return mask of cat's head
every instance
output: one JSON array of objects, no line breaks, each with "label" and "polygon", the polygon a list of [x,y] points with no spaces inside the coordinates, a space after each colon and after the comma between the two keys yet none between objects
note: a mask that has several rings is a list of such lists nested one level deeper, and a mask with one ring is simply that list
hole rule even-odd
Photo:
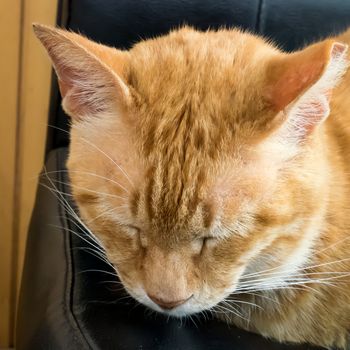
[{"label": "cat's head", "polygon": [[[325,136],[323,121],[328,117],[331,92],[345,70],[345,45],[328,40],[291,54],[283,53],[261,39],[237,30],[211,31],[204,33],[185,27],[166,36],[136,44],[130,51],[122,51],[95,43],[76,34],[43,26],[35,26],[35,32],[48,51],[57,73],[65,111],[72,117],[71,143],[68,165],[74,197],[84,222],[103,244],[108,258],[114,264],[127,291],[138,300],[152,308],[175,315],[184,315],[212,307],[232,293],[272,287],[305,261],[319,228],[327,194],[323,186],[327,176],[324,157],[319,157]],[[266,268],[281,273],[268,277],[249,282],[249,277]]]}]

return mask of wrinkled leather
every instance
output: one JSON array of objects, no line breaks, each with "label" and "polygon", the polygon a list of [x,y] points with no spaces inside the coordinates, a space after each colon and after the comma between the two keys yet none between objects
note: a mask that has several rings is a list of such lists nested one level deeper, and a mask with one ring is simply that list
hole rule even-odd
[{"label": "wrinkled leather", "polygon": [[[126,295],[113,272],[112,268],[95,255],[91,248],[94,243],[91,237],[65,208],[63,201],[74,207],[70,200],[68,181],[65,165],[67,149],[62,148],[53,151],[49,154],[46,166],[46,174],[42,174],[29,234],[22,283],[18,317],[17,338],[17,350],[48,349],[53,350],[74,349],[177,350],[216,350],[227,349],[250,350],[296,350],[317,349],[306,345],[292,346],[269,341],[255,334],[246,332],[211,318],[206,320],[202,317],[194,317],[194,322],[187,320],[168,319],[160,314],[151,313]],[[48,188],[54,189],[54,184],[60,192],[67,194],[62,197]]]}]

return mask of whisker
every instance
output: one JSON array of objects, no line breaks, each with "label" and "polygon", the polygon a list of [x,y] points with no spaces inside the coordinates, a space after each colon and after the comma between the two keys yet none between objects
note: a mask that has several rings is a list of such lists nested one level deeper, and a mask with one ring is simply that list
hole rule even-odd
[{"label": "whisker", "polygon": [[[91,239],[97,244],[102,247],[101,243],[98,239],[91,231],[82,221],[80,218],[70,205],[63,195],[57,188],[48,175],[46,175],[48,180],[53,188],[53,189],[48,186],[44,185],[42,185],[52,192],[56,197],[61,205],[65,208],[66,212],[72,216],[76,221],[75,224],[79,224],[81,228],[82,228],[87,232],[88,232]],[[46,167],[44,167],[44,170],[46,174]]]},{"label": "whisker", "polygon": [[94,249],[93,248],[83,247],[75,247],[77,248],[73,248],[73,250],[80,250],[92,255],[99,259],[103,262],[110,266],[110,267],[114,269],[112,270],[116,269],[114,267],[109,261],[106,256],[107,255],[103,255]]},{"label": "whisker", "polygon": [[99,151],[108,158],[111,162],[117,166],[117,167],[124,175],[133,188],[135,189],[135,187],[129,176],[122,167],[118,164],[107,154],[97,146],[86,139],[82,137],[79,139],[81,139],[88,144],[93,147],[97,150]]},{"label": "whisker", "polygon": [[228,305],[231,307],[229,308],[228,308],[224,306],[219,304],[220,305],[216,305],[215,308],[220,308],[220,309],[228,312],[228,316],[231,312],[232,313],[238,317],[246,321],[247,321],[246,317],[245,319],[241,314],[240,315],[236,309],[233,309],[232,305]]},{"label": "whisker", "polygon": [[108,271],[97,269],[86,269],[88,270],[83,270],[78,272],[78,274],[80,274],[90,272],[95,272],[107,274],[112,275],[116,277],[117,277],[119,276],[115,273],[110,272]]},{"label": "whisker", "polygon": [[[74,234],[81,239],[90,245],[95,248],[95,253],[96,251],[104,255],[105,253],[105,251],[100,247],[95,245],[87,239],[83,237],[77,233],[73,230],[72,229],[64,228],[66,230]],[[56,225],[50,224],[51,227],[53,227],[57,228],[62,229],[62,227],[58,225]]]},{"label": "whisker", "polygon": [[245,293],[245,294],[250,295],[252,295],[256,297],[260,297],[273,302],[278,304],[279,305],[281,304],[276,300],[272,298],[262,294],[259,294],[252,292],[249,293]]},{"label": "whisker", "polygon": [[[246,292],[247,291],[260,291],[264,290],[285,289],[297,289],[293,286],[301,286],[306,289],[309,289],[316,293],[320,293],[317,290],[309,286],[306,285],[309,284],[318,284],[333,285],[329,283],[328,284],[326,278],[323,282],[323,280],[310,280],[293,282],[293,281],[287,283],[272,285],[274,284],[268,285],[254,285],[247,287],[237,289],[233,294],[241,294]],[[336,277],[332,277],[332,279],[337,278],[339,278],[339,276],[334,276]]]},{"label": "whisker", "polygon": [[231,295],[242,294],[247,294],[247,292],[261,292],[265,291],[282,290],[303,290],[301,291],[309,290],[317,294],[321,292],[309,286],[304,283],[288,283],[290,284],[283,283],[285,284],[281,283],[279,284],[269,284],[253,285],[249,287],[241,288],[236,289]]},{"label": "whisker", "polygon": [[191,315],[188,315],[189,319],[190,319],[197,329],[198,329],[198,326]]},{"label": "whisker", "polygon": [[[336,277],[347,276],[348,272],[332,271],[328,271],[330,272],[319,272],[307,273],[293,274],[284,278],[283,277],[282,273],[280,276],[273,277],[269,277],[268,280],[265,278],[257,279],[253,279],[249,281],[246,281],[242,283],[239,283],[239,286],[242,287],[253,285],[262,282],[262,284],[267,281],[271,283],[271,282],[280,280],[280,278],[283,278],[283,279],[282,283],[287,283],[290,281],[311,281],[316,280],[308,277],[315,275],[317,276],[328,275],[337,275],[331,277]],[[325,280],[327,278],[331,278],[329,277],[325,277],[321,280]]]},{"label": "whisker", "polygon": [[39,182],[38,184],[41,186],[42,186],[48,189],[53,193],[61,194],[65,196],[72,197],[74,196],[71,193],[65,192],[58,190],[46,185],[43,183]]},{"label": "whisker", "polygon": [[[265,270],[241,276],[240,280],[241,279],[247,279],[253,276],[259,275],[260,276],[269,276],[277,274],[281,274],[281,272],[279,271],[271,273],[264,273],[266,272],[278,269],[282,268],[280,267],[282,266],[279,266]],[[346,258],[342,259],[329,262],[303,267],[300,269],[305,270],[309,270],[313,269],[330,265],[337,264],[350,260],[350,258]],[[289,269],[291,270],[286,270],[282,271],[285,273],[288,272],[292,272],[296,271],[293,269]]]},{"label": "whisker", "polygon": [[109,182],[111,182],[117,185],[128,193],[131,193],[125,187],[118,182],[112,179],[95,173],[86,171],[71,170],[67,170],[63,169],[63,170],[50,171],[46,173],[48,174],[63,173],[68,173],[68,174],[72,173],[76,173],[93,176],[99,178],[100,178]]},{"label": "whisker", "polygon": [[81,230],[82,230],[84,234],[86,234],[89,239],[93,240],[97,247],[104,249],[102,245],[95,235],[91,233],[91,231],[90,230],[86,230],[85,226],[82,226],[80,222],[76,221],[76,218],[72,217],[64,217],[64,218],[75,226],[76,226]]},{"label": "whisker", "polygon": [[[70,232],[76,235],[87,243],[92,246],[97,250],[103,255],[105,254],[104,249],[103,251],[102,245],[99,241],[96,236],[92,234],[92,233],[80,219],[78,215],[77,215],[69,204],[65,199],[62,194],[53,183],[49,177],[48,175],[47,177],[48,181],[50,182],[53,187],[55,191],[53,191],[53,189],[48,186],[44,185],[44,187],[48,188],[56,197],[59,201],[62,206],[64,207],[68,214],[70,214],[79,224],[82,227],[89,233],[89,238],[90,238],[98,245],[95,245],[90,241],[80,235],[76,232],[70,229],[68,229]],[[70,221],[71,219],[69,218],[65,218]],[[73,223],[76,224],[76,222]],[[60,228],[62,227],[57,227]]]},{"label": "whisker", "polygon": [[76,185],[66,182],[58,180],[53,180],[57,183],[64,184],[64,185],[79,189],[87,191],[93,193],[106,196],[123,199],[126,200],[126,197],[120,196],[114,194],[103,192],[93,190],[82,186]]},{"label": "whisker", "polygon": [[111,212],[117,211],[115,210],[122,208],[127,209],[130,207],[126,204],[124,205],[122,205],[109,208],[107,210],[103,211],[98,215],[94,218],[88,221],[88,224],[90,224],[98,219],[103,216]]},{"label": "whisker", "polygon": [[232,302],[243,304],[245,304],[261,309],[264,311],[263,307],[260,306],[254,303],[240,300],[236,299],[232,299],[226,298],[225,300]]},{"label": "whisker", "polygon": [[345,237],[345,238],[335,242],[335,243],[332,244],[327,246],[324,248],[320,250],[319,250],[316,252],[317,254],[322,253],[327,250],[330,249],[339,244],[342,243],[347,240],[350,239],[350,236],[349,236]]},{"label": "whisker", "polygon": [[[228,299],[224,299],[224,300],[220,302],[225,305],[225,306],[229,308],[233,308],[236,312],[242,316],[243,316],[239,309],[239,306],[231,302],[231,303],[226,300]],[[235,307],[237,306],[237,308]]]},{"label": "whisker", "polygon": [[[133,183],[128,175],[125,171],[125,170],[120,167],[111,157],[95,145],[90,142],[84,138],[82,137],[79,138],[81,139],[85,142],[99,151],[109,159],[112,163],[116,165],[118,169],[122,172],[128,181],[132,186],[134,189],[135,187]],[[49,127],[59,130],[66,133],[66,134],[70,135],[70,132],[68,131],[53,125],[48,124]]]},{"label": "whisker", "polygon": [[[100,283],[103,284],[101,283],[115,284],[123,286],[122,282],[115,280],[108,280],[104,281],[100,281],[99,283]],[[123,288],[124,290],[124,287]]]}]

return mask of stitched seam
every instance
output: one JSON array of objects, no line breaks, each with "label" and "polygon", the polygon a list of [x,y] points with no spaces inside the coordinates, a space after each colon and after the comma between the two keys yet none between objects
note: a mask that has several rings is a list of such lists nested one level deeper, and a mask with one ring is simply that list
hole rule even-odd
[{"label": "stitched seam", "polygon": [[[63,228],[65,229],[64,250],[66,261],[65,287],[64,310],[69,321],[75,332],[72,341],[76,342],[76,338],[75,336],[77,333],[80,339],[80,344],[75,344],[78,345],[84,344],[89,348],[91,348],[86,339],[79,326],[74,314],[73,309],[73,261],[71,245],[71,233],[67,229],[71,229],[69,222],[66,218],[67,212],[59,202],[58,207],[60,215],[60,220]],[[64,193],[65,191],[64,180],[62,171],[55,174],[57,174],[59,190]],[[58,149],[56,155],[56,169],[59,169],[64,159],[61,157],[62,149]]]},{"label": "stitched seam", "polygon": [[263,0],[259,0],[257,12],[257,16],[256,20],[255,31],[257,33],[261,33],[262,26],[261,22],[262,18],[263,2]]}]

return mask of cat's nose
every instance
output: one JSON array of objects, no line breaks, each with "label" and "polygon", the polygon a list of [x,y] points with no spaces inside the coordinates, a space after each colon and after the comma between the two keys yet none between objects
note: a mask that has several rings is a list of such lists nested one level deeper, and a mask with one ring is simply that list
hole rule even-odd
[{"label": "cat's nose", "polygon": [[185,303],[187,301],[192,297],[192,295],[189,297],[184,299],[178,300],[167,300],[153,296],[153,295],[148,294],[149,298],[164,310],[170,310]]}]

